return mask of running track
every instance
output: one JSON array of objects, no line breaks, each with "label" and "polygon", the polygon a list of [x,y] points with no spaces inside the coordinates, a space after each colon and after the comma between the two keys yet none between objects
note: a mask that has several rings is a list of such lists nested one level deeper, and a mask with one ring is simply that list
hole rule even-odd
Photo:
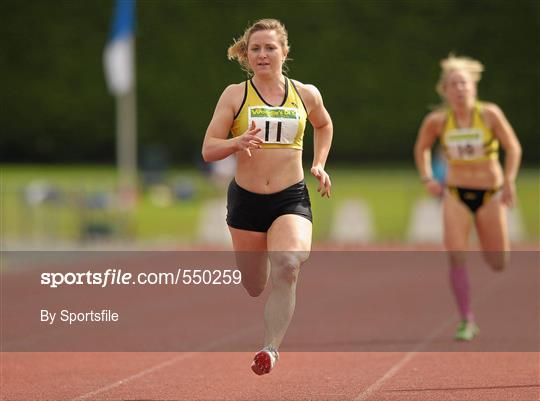
[{"label": "running track", "polygon": [[[208,352],[222,349],[224,344],[260,336],[261,327],[248,318],[230,331],[205,338],[198,352],[3,352],[1,364],[1,400],[419,400],[540,400],[540,354],[537,347],[521,347],[515,343],[516,352],[462,352],[475,350],[468,344],[454,344],[451,339],[456,320],[447,290],[435,274],[422,278],[422,288],[426,288],[433,302],[425,312],[428,330],[419,333],[407,326],[407,317],[389,323],[381,319],[381,314],[400,308],[416,307],[417,298],[398,306],[407,296],[399,297],[400,285],[394,287],[392,296],[377,295],[377,288],[371,288],[378,276],[363,276],[364,283],[346,283],[313,309],[301,299],[314,299],[311,290],[321,294],[321,285],[332,285],[332,280],[321,271],[303,272],[300,279],[297,312],[284,344],[297,351],[305,343],[306,352],[284,351],[276,368],[269,376],[257,377],[248,369],[254,352]],[[532,287],[522,287],[527,283],[514,281],[506,272],[506,279],[493,278],[484,282],[472,277],[476,299],[475,308],[484,321],[479,341],[498,341],[502,338],[519,340],[517,333],[523,325],[507,324],[504,332],[493,333],[489,328],[498,321],[511,318],[518,323],[529,317],[526,313],[520,314],[531,300],[527,293],[539,286],[533,282]],[[358,318],[348,329],[338,330],[338,340],[327,325],[321,325],[316,336],[319,345],[309,344],[313,336],[308,329],[319,316],[331,318],[333,322],[350,320],[351,310]],[[373,325],[386,327],[381,333],[388,341],[377,345],[370,333]],[[353,309],[344,308],[339,294],[357,294]],[[503,303],[493,307],[491,299],[513,299],[513,308]],[[401,333],[393,333],[393,323],[407,328]],[[405,273],[394,281],[402,284],[409,276]],[[238,299],[249,303],[249,298],[242,294]],[[360,352],[365,347],[367,351],[374,346],[377,352]],[[260,305],[264,300],[253,300],[253,305]],[[511,350],[512,344],[505,343],[503,348]],[[397,352],[384,351],[393,345]],[[405,345],[398,343],[402,337]],[[341,282],[335,277],[335,285]]]}]

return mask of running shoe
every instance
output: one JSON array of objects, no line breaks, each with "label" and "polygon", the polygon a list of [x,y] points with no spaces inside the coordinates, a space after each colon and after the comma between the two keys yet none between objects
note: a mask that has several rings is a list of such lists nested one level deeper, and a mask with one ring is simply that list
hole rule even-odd
[{"label": "running shoe", "polygon": [[279,357],[278,351],[271,347],[265,347],[255,355],[251,368],[255,374],[260,375],[268,374],[272,369],[275,365]]},{"label": "running shoe", "polygon": [[464,320],[460,322],[456,332],[454,339],[458,341],[469,341],[473,340],[475,336],[479,333],[479,327],[473,322]]}]

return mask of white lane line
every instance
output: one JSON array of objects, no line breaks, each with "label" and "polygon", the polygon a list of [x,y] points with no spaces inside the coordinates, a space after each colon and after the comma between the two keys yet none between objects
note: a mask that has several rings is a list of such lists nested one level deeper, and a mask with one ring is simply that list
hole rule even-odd
[{"label": "white lane line", "polygon": [[79,401],[86,400],[97,395],[111,390],[140,378],[156,371],[164,368],[202,353],[209,351],[226,343],[239,338],[256,330],[261,330],[261,325],[257,324],[235,332],[228,336],[214,341],[195,352],[191,352],[178,355],[168,360],[148,368],[105,386],[84,394],[72,399],[71,401]]},{"label": "white lane line", "polygon": [[377,392],[387,380],[391,378],[417,354],[431,342],[435,338],[445,330],[449,326],[454,323],[454,319],[452,318],[445,321],[436,329],[423,341],[417,345],[414,349],[406,354],[387,371],[384,375],[354,398],[355,401],[362,401],[367,399],[373,395],[373,393]]},{"label": "white lane line", "polygon": [[[391,378],[434,339],[456,321],[453,317],[452,317],[445,321],[429,335],[426,339],[421,342],[411,351],[406,354],[398,361],[382,376],[375,382],[367,388],[359,393],[354,399],[354,401],[363,401],[368,399],[381,388],[386,381]],[[493,288],[495,288],[500,281],[495,276],[481,292],[477,298],[476,306],[478,305]]]},{"label": "white lane line", "polygon": [[142,377],[163,368],[174,364],[178,362],[189,358],[200,353],[199,351],[195,353],[188,353],[179,355],[173,358],[129,376],[105,386],[84,394],[71,400],[74,401],[78,401],[85,400],[118,387],[122,385]]}]

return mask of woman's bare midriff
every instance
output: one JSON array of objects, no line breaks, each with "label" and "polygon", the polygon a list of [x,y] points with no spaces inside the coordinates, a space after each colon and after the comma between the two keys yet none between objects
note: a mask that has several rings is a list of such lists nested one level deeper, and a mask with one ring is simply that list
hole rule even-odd
[{"label": "woman's bare midriff", "polygon": [[246,152],[237,152],[237,167],[235,179],[239,186],[251,192],[262,194],[269,194],[278,192],[288,187],[301,181],[304,177],[302,165],[302,151],[294,149],[256,149],[251,151],[252,155],[250,158]]},{"label": "woman's bare midriff", "polygon": [[447,182],[449,186],[453,186],[476,189],[493,189],[502,185],[503,181],[503,174],[501,166],[498,160],[487,160],[485,161],[470,163],[458,163],[449,165],[448,170]]}]

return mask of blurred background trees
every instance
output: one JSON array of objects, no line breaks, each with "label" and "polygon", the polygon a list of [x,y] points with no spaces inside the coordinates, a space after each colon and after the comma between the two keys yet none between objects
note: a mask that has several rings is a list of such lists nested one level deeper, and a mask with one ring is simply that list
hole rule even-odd
[{"label": "blurred background trees", "polygon": [[[451,52],[479,59],[487,67],[479,87],[480,98],[498,103],[507,115],[523,144],[525,165],[537,166],[540,161],[540,64],[538,54],[540,2],[534,1],[483,0],[479,1],[285,1],[219,1],[139,0],[137,4],[137,90],[140,152],[157,147],[166,147],[171,163],[178,165],[192,164],[199,159],[202,138],[220,93],[227,84],[244,80],[245,76],[237,64],[226,60],[226,50],[233,38],[240,35],[248,23],[266,16],[281,19],[288,29],[291,46],[289,76],[318,87],[334,120],[335,135],[331,162],[394,162],[412,164],[412,148],[421,119],[439,100],[434,88],[439,72],[439,61]],[[112,0],[82,1],[28,1],[8,0],[2,2],[0,73],[2,77],[0,120],[0,158],[1,162],[114,163],[115,153],[114,99],[107,91],[104,79],[102,55],[108,35],[113,6]],[[308,133],[305,147],[308,158],[311,151],[311,137]]]}]

